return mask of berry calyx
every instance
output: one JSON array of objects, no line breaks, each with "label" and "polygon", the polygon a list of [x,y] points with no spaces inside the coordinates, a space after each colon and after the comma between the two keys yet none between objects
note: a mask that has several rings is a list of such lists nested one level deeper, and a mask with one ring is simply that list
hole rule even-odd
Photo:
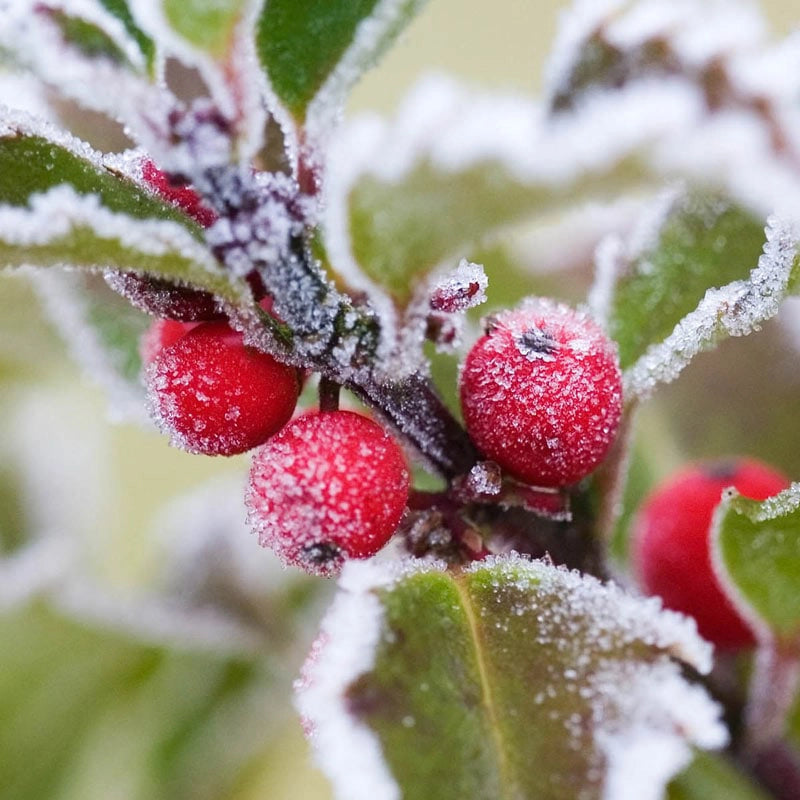
[{"label": "berry calyx", "polygon": [[722,649],[736,649],[753,645],[755,636],[723,591],[713,571],[710,548],[710,529],[714,509],[719,504],[723,490],[732,486],[748,499],[763,500],[787,488],[790,482],[784,475],[754,459],[738,458],[693,465],[679,472],[660,485],[644,502],[635,521],[632,541],[634,570],[644,591],[661,597],[666,607],[692,616],[696,621],[701,635]]},{"label": "berry calyx", "polygon": [[346,558],[367,558],[382,548],[397,528],[407,503],[410,478],[404,455],[399,445],[380,425],[367,417],[348,411],[310,412],[295,419],[255,453],[247,492],[248,518],[262,545],[273,549],[286,564],[298,566],[313,574],[330,576],[337,573]]},{"label": "berry calyx", "polygon": [[519,308],[492,317],[484,336],[478,340],[467,355],[460,377],[461,403],[467,430],[478,448],[512,476],[530,485],[557,487],[575,483],[597,467],[610,448],[618,428],[622,406],[622,383],[615,346],[590,317],[549,299],[529,299]]},{"label": "berry calyx", "polygon": [[158,425],[170,435],[173,444],[190,452],[212,455],[234,455],[257,447],[278,431],[291,417],[298,397],[300,384],[296,370],[279,362],[271,356],[245,345],[241,335],[225,323],[213,322],[198,325],[162,351],[148,368],[146,378],[152,414]]}]

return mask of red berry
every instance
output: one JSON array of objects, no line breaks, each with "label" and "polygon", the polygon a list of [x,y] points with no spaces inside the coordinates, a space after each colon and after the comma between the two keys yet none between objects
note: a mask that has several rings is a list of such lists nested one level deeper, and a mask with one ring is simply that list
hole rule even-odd
[{"label": "red berry", "polygon": [[158,357],[164,348],[171,346],[191,330],[201,324],[196,322],[181,322],[170,319],[155,319],[148,329],[141,337],[139,349],[143,364],[147,366]]},{"label": "red berry", "polygon": [[268,355],[244,344],[241,335],[224,323],[204,323],[194,328],[162,351],[148,369],[147,380],[151,408],[155,420],[172,438],[172,443],[190,452],[212,455],[232,455],[244,452],[264,442],[289,420],[295,407],[299,391],[297,371]]},{"label": "red berry", "polygon": [[149,158],[142,163],[142,178],[160,197],[181,209],[203,227],[210,227],[216,220],[216,213],[206,205],[200,195],[190,186],[172,183],[168,175],[157,167]]},{"label": "red berry", "polygon": [[260,544],[272,548],[285,563],[301,567],[314,574],[331,575],[338,571],[346,558],[365,558],[374,554],[385,545],[397,527],[407,503],[410,478],[403,452],[397,443],[377,423],[366,417],[346,410],[306,414],[295,419],[254,455],[247,498],[250,524],[258,535]]},{"label": "red berry", "polygon": [[546,299],[531,299],[515,310],[505,312],[492,319],[484,336],[472,347],[464,364],[460,381],[461,402],[467,430],[480,450],[513,476],[526,483],[547,487],[566,486],[579,480],[592,471],[604,458],[616,435],[622,408],[622,387],[615,346],[591,318],[566,306]]},{"label": "red berry", "polygon": [[744,496],[762,501],[790,486],[787,477],[753,459],[739,458],[695,465],[681,471],[659,486],[647,499],[638,513],[633,532],[633,564],[641,585],[647,593],[660,595],[667,607],[694,617],[701,635],[719,647],[727,650],[754,644],[753,632],[740,617],[718,583],[712,568],[709,539],[712,516],[725,488],[733,486]]}]

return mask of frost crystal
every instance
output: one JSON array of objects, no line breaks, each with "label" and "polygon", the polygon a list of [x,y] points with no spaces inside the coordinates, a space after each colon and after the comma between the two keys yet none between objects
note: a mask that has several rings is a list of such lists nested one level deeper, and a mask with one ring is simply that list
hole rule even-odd
[{"label": "frost crystal", "polygon": [[317,761],[331,781],[337,797],[345,800],[399,800],[400,792],[385,763],[377,737],[364,725],[358,722],[347,708],[346,689],[361,675],[372,667],[382,628],[383,609],[372,589],[391,584],[395,576],[394,571],[370,562],[350,562],[345,566],[340,581],[340,591],[322,623],[321,630],[322,644],[319,651],[310,658],[304,669],[303,679],[295,684],[297,709],[310,722],[311,740]]},{"label": "frost crystal", "polygon": [[791,227],[771,217],[766,229],[767,241],[757,266],[746,280],[735,281],[721,288],[709,289],[697,308],[681,320],[670,335],[661,343],[650,346],[645,353],[625,374],[625,396],[645,398],[651,395],[659,383],[668,383],[675,379],[698,353],[712,346],[726,336],[743,336],[758,330],[761,323],[776,315],[785,296],[798,256],[798,243]]}]

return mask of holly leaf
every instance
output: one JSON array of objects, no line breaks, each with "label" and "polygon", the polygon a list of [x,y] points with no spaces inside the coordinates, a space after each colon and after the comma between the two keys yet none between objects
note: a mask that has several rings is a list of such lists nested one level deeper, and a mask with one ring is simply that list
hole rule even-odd
[{"label": "holly leaf", "polygon": [[769,796],[723,756],[705,752],[698,752],[688,767],[669,784],[666,796],[669,800],[706,800],[710,798],[723,796],[729,800],[769,800]]},{"label": "holly leaf", "polygon": [[104,8],[121,22],[128,34],[135,42],[146,64],[148,72],[152,75],[155,65],[156,48],[153,40],[136,24],[126,0],[98,0]]},{"label": "holly leaf", "polygon": [[223,272],[205,245],[201,228],[181,211],[159,199],[116,170],[105,166],[98,155],[81,143],[64,137],[56,141],[20,120],[7,126],[0,125],[0,268],[27,265],[39,267],[68,266],[91,270],[117,269],[144,273],[209,291],[230,302],[242,302],[250,296],[246,286]]},{"label": "holly leaf", "polygon": [[70,354],[88,376],[106,391],[115,418],[142,423],[150,423],[146,410],[144,388],[141,381],[142,361],[139,342],[153,319],[132,306],[122,297],[110,289],[100,275],[81,272],[51,271],[37,271],[30,276],[53,326],[59,331]]},{"label": "holly leaf", "polygon": [[246,9],[246,0],[225,0],[209,3],[204,0],[161,0],[160,4],[165,18],[171,29],[196,48],[218,61],[224,61],[229,54],[235,31]]},{"label": "holly leaf", "polygon": [[256,45],[259,59],[276,96],[299,126],[310,122],[316,134],[322,133],[321,126],[337,115],[350,88],[367,69],[374,65],[399,34],[425,4],[426,0],[291,0],[266,0],[257,21]]},{"label": "holly leaf", "polygon": [[629,400],[648,398],[659,384],[673,381],[698,353],[711,349],[728,337],[745,336],[759,329],[761,324],[776,315],[784,299],[797,288],[800,277],[800,249],[791,226],[772,219],[766,229],[766,241],[762,253],[747,279],[733,281],[718,288],[708,289],[696,307],[680,320],[669,335],[660,342],[649,345],[644,352],[624,373],[625,394]]},{"label": "holly leaf", "polygon": [[762,637],[797,642],[800,631],[800,519],[800,484],[795,483],[787,490],[762,502],[743,497],[733,489],[727,490],[715,513],[712,525],[712,551],[715,570],[739,611]]},{"label": "holly leaf", "polygon": [[652,345],[665,339],[682,319],[697,307],[708,289],[746,278],[760,256],[764,241],[764,224],[748,211],[718,195],[708,193],[673,191],[661,198],[640,221],[625,247],[618,240],[613,254],[605,251],[606,262],[613,273],[610,306],[606,311],[608,332],[618,343],[621,368],[628,368]]},{"label": "holly leaf", "polygon": [[657,797],[667,779],[691,759],[690,741],[702,747],[719,747],[726,738],[714,705],[701,690],[684,682],[676,658],[706,672],[711,656],[689,620],[581,575],[512,555],[490,558],[455,574],[435,565],[410,562],[393,574],[374,564],[347,567],[339,592],[298,685],[298,706],[304,715],[321,765],[341,798],[425,797],[434,800],[465,797],[610,798],[619,796]]}]

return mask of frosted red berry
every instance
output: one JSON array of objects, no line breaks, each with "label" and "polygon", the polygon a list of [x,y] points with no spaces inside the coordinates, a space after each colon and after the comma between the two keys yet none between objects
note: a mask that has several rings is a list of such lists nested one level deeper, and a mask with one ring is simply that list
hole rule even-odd
[{"label": "frosted red berry", "polygon": [[478,448],[510,474],[525,483],[547,487],[565,486],[577,482],[598,466],[610,448],[618,429],[622,405],[622,383],[615,346],[590,317],[549,299],[530,299],[517,309],[491,317],[484,334],[469,351],[460,376],[460,397],[466,428]]},{"label": "frosted red berry", "polygon": [[183,184],[174,184],[168,175],[157,167],[149,158],[142,163],[142,180],[163,199],[178,207],[203,227],[210,227],[216,220],[216,213],[206,205],[200,195],[190,186]]},{"label": "frosted red berry", "polygon": [[158,357],[163,350],[176,342],[191,330],[201,324],[197,322],[181,322],[170,319],[155,319],[141,338],[139,349],[143,364],[147,366]]},{"label": "frosted red berry", "polygon": [[146,375],[151,411],[160,428],[171,434],[172,443],[190,452],[212,455],[234,455],[257,447],[278,431],[291,418],[300,391],[297,370],[279,362],[269,355],[245,345],[241,335],[224,323],[205,323],[197,326],[162,351],[149,367]]},{"label": "frosted red berry", "polygon": [[346,558],[367,558],[384,546],[397,528],[407,503],[410,478],[404,455],[396,441],[376,422],[359,414],[340,410],[306,414],[297,418],[255,453],[247,496],[250,523],[262,545],[273,549],[286,564],[298,566],[314,574],[331,575],[337,573]]},{"label": "frosted red berry", "polygon": [[714,509],[719,503],[724,489],[733,486],[744,496],[757,500],[763,500],[787,488],[790,484],[786,477],[763,463],[752,459],[740,458],[693,465],[679,472],[658,487],[644,502],[634,524],[632,551],[634,568],[642,588],[649,594],[660,595],[666,607],[694,617],[701,635],[722,649],[735,649],[754,644],[753,633],[731,604],[716,578],[712,567],[710,547],[710,528]]}]

